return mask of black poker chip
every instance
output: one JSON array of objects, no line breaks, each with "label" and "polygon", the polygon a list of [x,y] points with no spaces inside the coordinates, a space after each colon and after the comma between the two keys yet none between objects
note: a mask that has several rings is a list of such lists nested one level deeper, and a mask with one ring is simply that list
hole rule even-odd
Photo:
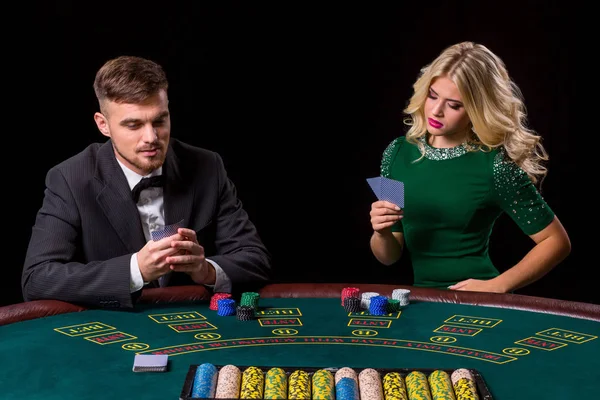
[{"label": "black poker chip", "polygon": [[344,307],[345,311],[350,312],[357,312],[361,311],[361,309],[360,298],[356,297],[346,297],[344,300]]},{"label": "black poker chip", "polygon": [[238,320],[244,321],[253,320],[255,316],[255,312],[254,307],[245,305],[238,305],[236,309],[236,316]]}]

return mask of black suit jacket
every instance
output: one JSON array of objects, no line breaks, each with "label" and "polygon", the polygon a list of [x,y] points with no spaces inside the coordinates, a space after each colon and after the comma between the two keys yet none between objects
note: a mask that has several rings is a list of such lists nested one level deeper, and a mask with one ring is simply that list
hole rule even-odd
[{"label": "black suit jacket", "polygon": [[[132,308],[136,297],[130,293],[130,261],[132,254],[140,250],[146,243],[138,211],[125,176],[115,158],[112,142],[92,144],[80,153],[50,169],[47,175],[43,203],[37,214],[26,255],[22,278],[24,300],[54,299],[91,306],[111,308]],[[206,256],[220,265],[232,282],[234,292],[253,290],[268,280],[270,273],[270,256],[237,196],[235,187],[228,177],[221,158],[217,153],[191,146],[172,138],[163,168],[166,181],[164,189],[165,225],[184,220],[184,226],[196,231],[199,243],[204,247]],[[194,283],[186,273],[172,273],[169,282],[169,286]]]}]

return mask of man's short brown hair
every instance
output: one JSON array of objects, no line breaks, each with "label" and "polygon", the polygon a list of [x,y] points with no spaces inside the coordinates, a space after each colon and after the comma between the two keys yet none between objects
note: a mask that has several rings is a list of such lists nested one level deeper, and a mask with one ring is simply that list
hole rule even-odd
[{"label": "man's short brown hair", "polygon": [[97,71],[93,87],[101,107],[104,101],[113,101],[119,103],[126,103],[137,104],[141,103],[150,97],[158,93],[162,89],[166,91],[168,88],[168,82],[163,68],[158,64],[150,60],[139,57],[131,56],[122,56],[108,61]]}]

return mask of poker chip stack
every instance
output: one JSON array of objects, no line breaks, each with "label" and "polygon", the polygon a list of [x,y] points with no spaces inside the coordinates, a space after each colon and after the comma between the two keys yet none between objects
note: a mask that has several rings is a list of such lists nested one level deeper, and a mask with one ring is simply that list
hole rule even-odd
[{"label": "poker chip stack", "polygon": [[383,378],[383,383],[384,393],[385,399],[390,399],[407,400],[408,398],[407,390],[403,376],[398,372],[388,372]]},{"label": "poker chip stack", "polygon": [[218,370],[213,364],[205,363],[197,367],[194,380],[192,392],[192,397],[197,398],[214,398],[218,376]]},{"label": "poker chip stack", "polygon": [[222,367],[218,373],[217,386],[215,396],[216,399],[227,399],[236,398],[239,396],[241,381],[241,371],[236,365],[229,364]]},{"label": "poker chip stack", "polygon": [[336,384],[335,389],[335,393],[336,399],[341,400],[358,400],[360,395],[358,387],[357,381],[350,378],[342,378]]},{"label": "poker chip stack", "polygon": [[406,375],[405,382],[409,399],[431,399],[431,393],[427,377],[423,371],[414,370]]},{"label": "poker chip stack", "polygon": [[387,308],[388,300],[386,296],[375,296],[370,299],[369,312],[371,315],[375,315],[379,316],[387,314]]},{"label": "poker chip stack", "polygon": [[264,395],[264,388],[265,384],[264,379],[265,379],[263,371],[258,367],[254,366],[250,366],[243,371],[242,376],[240,392],[239,399],[263,399]]},{"label": "poker chip stack", "polygon": [[223,299],[230,298],[233,296],[229,293],[226,293],[218,292],[213,294],[210,301],[209,308],[211,310],[217,311],[218,309],[218,300]]},{"label": "poker chip stack", "polygon": [[434,399],[455,399],[455,395],[451,378],[448,373],[442,370],[436,370],[429,374],[428,380],[433,400]]},{"label": "poker chip stack", "polygon": [[399,305],[400,307],[409,305],[409,300],[410,290],[406,289],[394,289],[392,293],[392,299],[400,300],[399,301]]},{"label": "poker chip stack", "polygon": [[310,400],[312,396],[311,390],[312,388],[310,375],[306,371],[300,370],[296,370],[291,373],[289,377],[288,390],[288,399],[293,400]]},{"label": "poker chip stack", "polygon": [[287,399],[288,387],[288,378],[286,373],[283,368],[275,367],[271,367],[267,372],[265,378],[265,385],[263,398],[267,400],[276,400]]},{"label": "poker chip stack", "polygon": [[236,316],[238,320],[242,321],[246,321],[253,320],[255,316],[255,311],[253,307],[245,305],[240,305],[236,307]]},{"label": "poker chip stack", "polygon": [[372,368],[365,368],[359,373],[358,378],[358,385],[360,394],[359,398],[364,400],[375,399],[383,399],[384,397],[383,389],[381,381],[381,377],[378,371]]},{"label": "poker chip stack", "polygon": [[312,379],[312,396],[313,400],[335,400],[335,383],[333,374],[329,370],[325,369],[319,369],[313,374]]},{"label": "poker chip stack", "polygon": [[218,307],[217,314],[220,316],[231,316],[236,314],[236,303],[234,299],[230,298],[224,298],[218,300]]},{"label": "poker chip stack", "polygon": [[361,297],[361,308],[367,310],[371,309],[370,308],[370,302],[372,297],[379,296],[379,293],[375,292],[363,292],[360,297]]},{"label": "poker chip stack", "polygon": [[346,297],[344,300],[344,307],[345,311],[351,313],[355,313],[361,311],[361,300],[357,297]]},{"label": "poker chip stack", "polygon": [[358,400],[360,395],[358,384],[358,377],[356,372],[351,368],[347,367],[343,367],[338,370],[335,374],[334,378],[335,382],[335,400]]},{"label": "poker chip stack", "polygon": [[388,299],[387,308],[387,312],[390,313],[394,313],[399,311],[400,309],[400,301],[397,299],[395,299],[391,298],[393,299]]},{"label": "poker chip stack", "polygon": [[359,298],[360,292],[359,288],[353,287],[347,287],[342,289],[341,298],[341,305],[344,306],[345,304],[345,299],[349,297],[352,297]]},{"label": "poker chip stack", "polygon": [[258,304],[260,296],[259,293],[253,292],[243,292],[241,298],[240,303],[241,304],[239,305],[251,307],[255,312],[258,308]]},{"label": "poker chip stack", "polygon": [[474,377],[470,370],[464,368],[460,368],[451,373],[451,379],[454,390],[457,398],[459,399],[480,400],[478,395]]}]

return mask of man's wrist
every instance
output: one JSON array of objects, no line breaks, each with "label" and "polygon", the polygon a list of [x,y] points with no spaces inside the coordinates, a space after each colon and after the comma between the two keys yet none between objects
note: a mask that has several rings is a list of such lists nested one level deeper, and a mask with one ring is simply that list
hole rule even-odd
[{"label": "man's wrist", "polygon": [[137,257],[137,253],[134,253],[130,260],[130,290],[132,293],[137,291],[141,289],[146,283],[144,278],[139,267]]},{"label": "man's wrist", "polygon": [[191,277],[196,283],[201,284],[214,285],[216,281],[216,272],[214,266],[209,262],[204,260],[205,265],[199,269],[201,270],[197,272]]}]

